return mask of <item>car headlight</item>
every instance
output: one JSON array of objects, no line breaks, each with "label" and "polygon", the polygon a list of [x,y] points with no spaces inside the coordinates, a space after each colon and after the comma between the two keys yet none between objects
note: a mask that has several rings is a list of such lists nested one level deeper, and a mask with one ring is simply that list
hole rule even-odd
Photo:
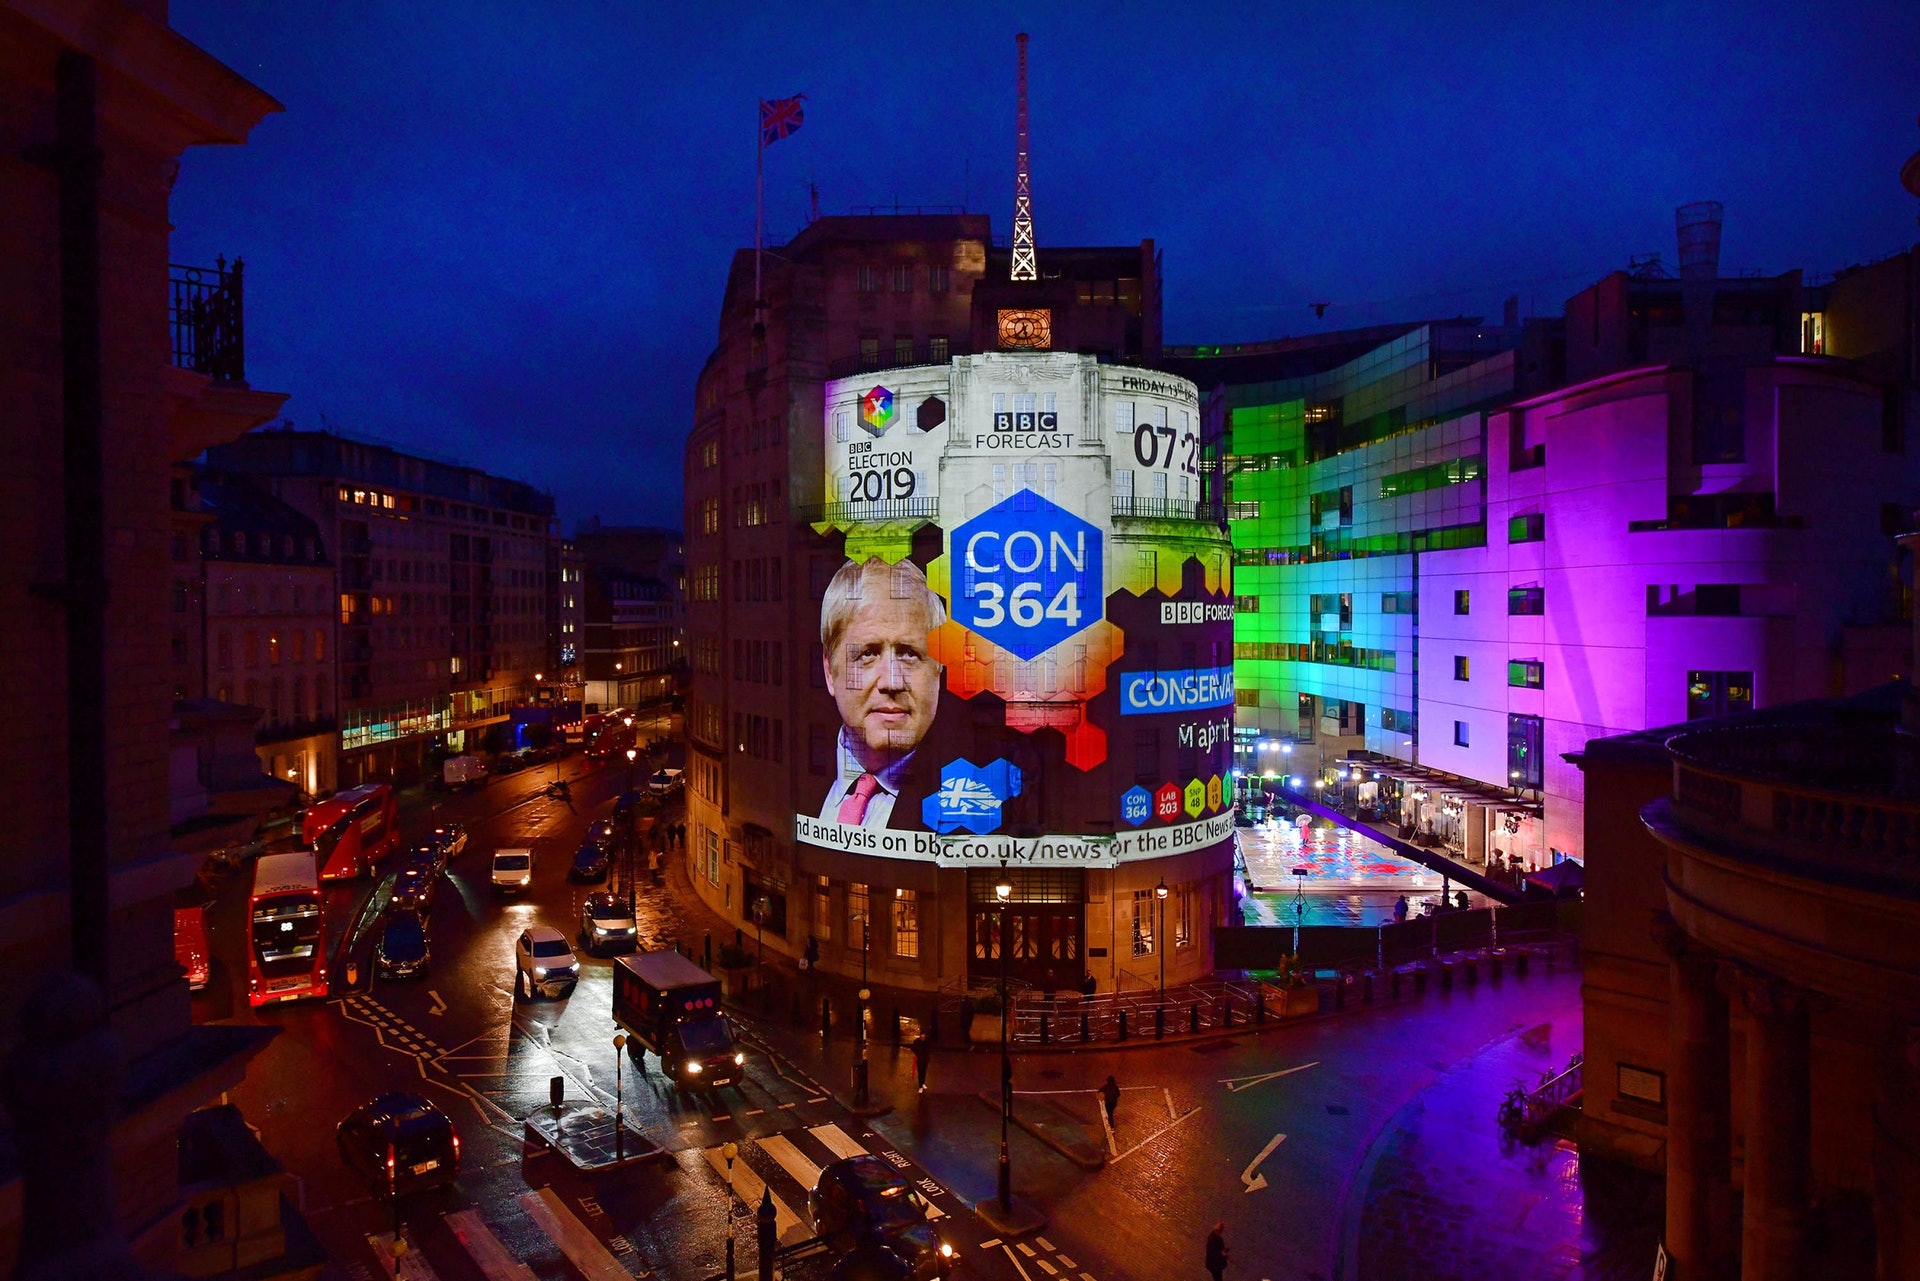
[{"label": "car headlight", "polygon": [[689,1060],[687,1064],[687,1069],[690,1074],[698,1074],[702,1072],[703,1066],[699,1060]]},{"label": "car headlight", "polygon": [[594,934],[604,934],[609,932],[610,927],[595,923],[592,928]]},{"label": "car headlight", "polygon": [[940,1246],[940,1252],[943,1257],[947,1258],[951,1258],[954,1253],[951,1244],[943,1241]]},{"label": "car headlight", "polygon": [[740,1066],[744,1064],[744,1052],[736,1052],[734,1059],[736,1066]]},{"label": "car headlight", "polygon": [[534,979],[544,979],[547,975],[547,971],[545,967],[541,966],[534,966],[531,972]]}]

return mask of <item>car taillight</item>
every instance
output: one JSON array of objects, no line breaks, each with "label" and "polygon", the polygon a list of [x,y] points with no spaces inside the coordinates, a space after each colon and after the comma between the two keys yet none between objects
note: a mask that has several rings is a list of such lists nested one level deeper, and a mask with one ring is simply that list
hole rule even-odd
[{"label": "car taillight", "polygon": [[451,1133],[452,1140],[453,1158],[456,1164],[459,1162],[461,1145],[457,1133]]}]

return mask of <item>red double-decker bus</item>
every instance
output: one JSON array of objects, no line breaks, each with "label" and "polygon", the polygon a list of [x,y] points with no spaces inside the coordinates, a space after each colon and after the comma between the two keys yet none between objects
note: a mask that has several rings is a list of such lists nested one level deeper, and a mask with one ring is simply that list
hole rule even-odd
[{"label": "red double-decker bus", "polygon": [[328,995],[325,954],[324,899],[312,851],[297,851],[261,855],[255,862],[253,887],[248,910],[249,1003],[254,1005]]},{"label": "red double-decker bus", "polygon": [[398,847],[397,802],[390,784],[374,783],[352,788],[306,809],[301,826],[302,845],[314,853],[321,880],[351,879],[369,872]]}]

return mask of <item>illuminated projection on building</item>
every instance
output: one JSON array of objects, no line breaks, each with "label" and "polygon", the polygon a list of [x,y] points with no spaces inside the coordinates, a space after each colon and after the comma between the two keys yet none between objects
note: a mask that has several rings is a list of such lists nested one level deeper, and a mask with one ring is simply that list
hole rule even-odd
[{"label": "illuminated projection on building", "polygon": [[1233,692],[1230,554],[1194,385],[1064,353],[995,353],[828,383],[825,394],[825,511],[815,528],[842,556],[822,595],[818,723],[808,772],[819,788],[796,818],[796,840],[819,847],[959,865],[1103,866],[1208,847],[1231,838],[1228,768]]}]

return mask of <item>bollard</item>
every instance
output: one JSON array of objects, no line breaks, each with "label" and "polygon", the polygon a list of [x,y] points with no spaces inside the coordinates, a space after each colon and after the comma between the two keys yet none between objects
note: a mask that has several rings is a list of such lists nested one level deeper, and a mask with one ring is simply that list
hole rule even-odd
[{"label": "bollard", "polygon": [[1345,992],[1347,984],[1350,980],[1348,976],[1342,974],[1336,977],[1334,1007],[1336,1011],[1345,1009]]},{"label": "bollard", "polygon": [[1049,1012],[1043,1008],[1039,1014],[1039,1039],[1041,1044],[1048,1044],[1050,1040],[1050,1029]]},{"label": "bollard", "polygon": [[1231,1029],[1234,1025],[1234,1017],[1231,993],[1226,993],[1223,998],[1222,1022],[1225,1029]]},{"label": "bollard", "polygon": [[1495,981],[1499,981],[1503,975],[1503,955],[1497,951],[1490,956],[1490,978]]},{"label": "bollard", "polygon": [[1527,974],[1529,956],[1528,951],[1523,948],[1517,951],[1515,955],[1515,972],[1517,978],[1525,978]]},{"label": "bollard", "polygon": [[1164,1006],[1157,1006],[1155,1012],[1155,1039],[1164,1039]]},{"label": "bollard", "polygon": [[856,1106],[865,1107],[869,1102],[869,1064],[862,1050],[853,1067],[853,1089]]},{"label": "bollard", "polygon": [[1373,1000],[1374,975],[1372,971],[1366,971],[1362,977],[1362,1004],[1371,1004]]},{"label": "bollard", "polygon": [[1428,983],[1429,974],[1427,966],[1422,963],[1413,970],[1414,992],[1415,996],[1424,994]]},{"label": "bollard", "polygon": [[1389,972],[1389,999],[1398,1000],[1401,994],[1401,972],[1397,968]]},{"label": "bollard", "polygon": [[823,996],[821,1000],[821,1034],[824,1041],[830,1034],[831,1022],[830,997]]},{"label": "bollard", "polygon": [[1439,968],[1439,975],[1440,981],[1439,986],[1441,991],[1452,991],[1454,975],[1454,965],[1449,962],[1442,962]]},{"label": "bollard", "polygon": [[1462,961],[1462,966],[1466,983],[1470,986],[1476,986],[1478,981],[1477,964],[1477,958],[1470,956]]},{"label": "bollard", "polygon": [[1083,1007],[1080,1014],[1080,1039],[1083,1044],[1088,1042],[1090,1038],[1089,1014]]},{"label": "bollard", "polygon": [[1255,1020],[1257,1024],[1263,1025],[1266,1020],[1265,986],[1261,985],[1256,991],[1255,1004]]},{"label": "bollard", "polygon": [[550,1077],[550,1105],[557,1112],[564,1103],[566,1078],[562,1075]]},{"label": "bollard", "polygon": [[902,1045],[902,1028],[901,1017],[897,1004],[892,1009],[891,1019],[892,1023],[892,1045],[897,1049]]},{"label": "bollard", "polygon": [[1199,1030],[1199,1019],[1198,1004],[1196,1000],[1190,1006],[1189,1031],[1196,1034]]},{"label": "bollard", "polygon": [[1118,1034],[1117,1039],[1124,1042],[1128,1036],[1128,1022],[1127,1011],[1123,1009],[1119,1012],[1118,1029]]},{"label": "bollard", "polygon": [[703,936],[703,968],[712,971],[712,944],[710,931],[704,931]]},{"label": "bollard", "polygon": [[351,989],[357,985],[357,964],[350,960],[346,965],[345,976],[346,988]]},{"label": "bollard", "polygon": [[776,1214],[769,1187],[763,1186],[763,1198],[757,1214],[758,1281],[773,1281],[775,1260],[778,1248],[776,1232]]}]

